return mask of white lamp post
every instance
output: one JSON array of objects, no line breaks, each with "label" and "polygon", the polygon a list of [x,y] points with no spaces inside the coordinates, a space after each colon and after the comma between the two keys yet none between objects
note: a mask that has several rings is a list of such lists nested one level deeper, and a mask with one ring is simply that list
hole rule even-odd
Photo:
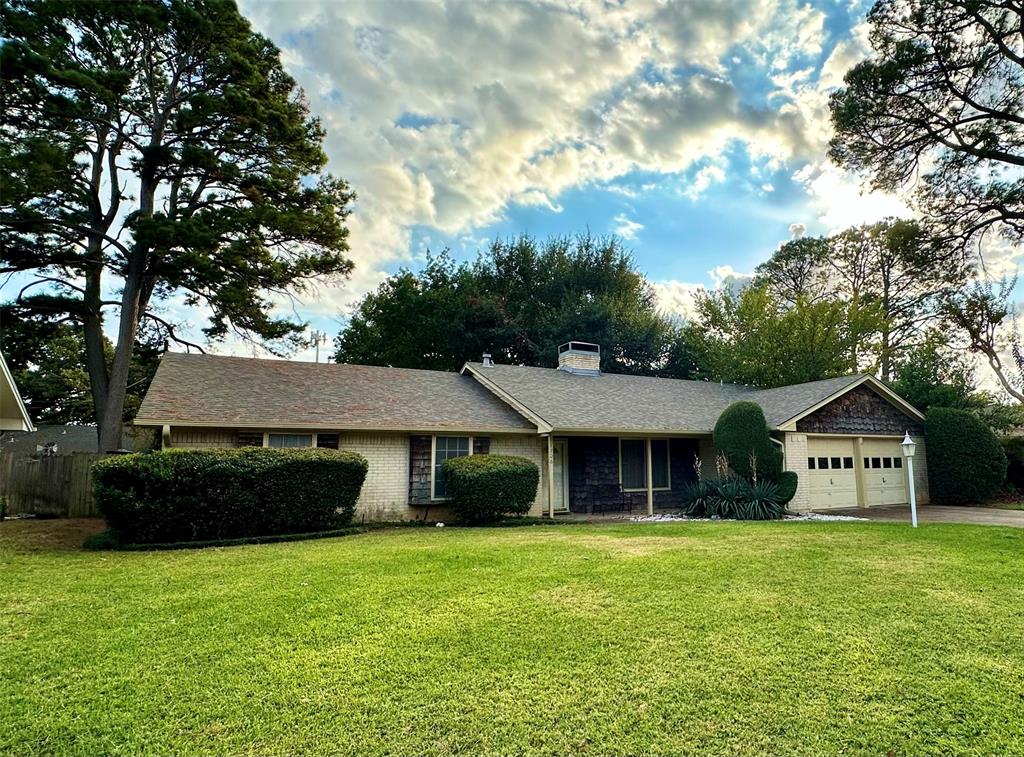
[{"label": "white lamp post", "polygon": [[916,528],[917,524],[916,496],[913,466],[913,457],[915,452],[916,444],[910,437],[906,431],[904,440],[900,443],[907,461],[907,473],[909,481],[909,492],[912,520],[912,526]]}]

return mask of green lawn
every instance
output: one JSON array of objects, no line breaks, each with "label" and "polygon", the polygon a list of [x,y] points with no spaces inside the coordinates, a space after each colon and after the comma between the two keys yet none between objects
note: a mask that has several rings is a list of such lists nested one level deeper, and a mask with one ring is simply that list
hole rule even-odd
[{"label": "green lawn", "polygon": [[83,535],[62,536],[59,522],[0,524],[0,754],[627,754],[956,755],[1024,754],[1024,530],[963,526],[826,523],[592,525],[481,530],[407,528],[311,542],[155,553],[87,553],[60,548]]}]

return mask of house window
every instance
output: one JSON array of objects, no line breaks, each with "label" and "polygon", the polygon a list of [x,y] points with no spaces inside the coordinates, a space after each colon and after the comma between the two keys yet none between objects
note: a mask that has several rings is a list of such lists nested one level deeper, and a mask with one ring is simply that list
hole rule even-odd
[{"label": "house window", "polygon": [[896,457],[897,458],[893,458],[893,464],[894,468],[901,469],[902,467],[902,458]]},{"label": "house window", "polygon": [[[624,491],[646,491],[647,439],[632,439],[620,439],[620,485]],[[669,439],[650,439],[651,451],[652,489],[670,490],[670,472]]]},{"label": "house window", "polygon": [[236,440],[236,446],[241,447],[263,447],[263,438],[264,436],[262,432],[252,433],[254,432],[238,432]]},{"label": "house window", "polygon": [[312,447],[312,434],[278,434],[270,433],[268,440],[268,446],[274,448],[305,448]]},{"label": "house window", "polygon": [[807,462],[809,470],[816,470],[816,459],[813,457],[808,457]]},{"label": "house window", "polygon": [[451,437],[435,436],[434,440],[432,492],[435,499],[442,499],[446,497],[446,487],[442,472],[442,465],[446,460],[471,454],[471,437]]},{"label": "house window", "polygon": [[334,449],[339,449],[339,434],[335,433],[317,433],[317,448]]},{"label": "house window", "polygon": [[853,458],[851,457],[843,457],[843,469],[851,469],[854,467]]}]

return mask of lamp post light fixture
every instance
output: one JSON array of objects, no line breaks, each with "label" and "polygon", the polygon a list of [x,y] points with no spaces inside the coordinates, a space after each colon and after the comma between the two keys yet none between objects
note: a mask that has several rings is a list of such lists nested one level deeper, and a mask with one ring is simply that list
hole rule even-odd
[{"label": "lamp post light fixture", "polygon": [[913,527],[917,528],[916,493],[913,466],[913,459],[916,447],[916,443],[912,440],[907,430],[904,440],[900,443],[907,462],[907,470],[909,489],[909,494]]}]

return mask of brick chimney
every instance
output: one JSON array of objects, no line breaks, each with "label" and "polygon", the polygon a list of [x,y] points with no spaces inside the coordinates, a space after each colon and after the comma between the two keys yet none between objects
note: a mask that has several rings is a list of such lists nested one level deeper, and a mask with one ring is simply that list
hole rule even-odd
[{"label": "brick chimney", "polygon": [[569,373],[588,375],[600,375],[600,346],[596,344],[577,341],[571,341],[558,346],[558,368]]}]

